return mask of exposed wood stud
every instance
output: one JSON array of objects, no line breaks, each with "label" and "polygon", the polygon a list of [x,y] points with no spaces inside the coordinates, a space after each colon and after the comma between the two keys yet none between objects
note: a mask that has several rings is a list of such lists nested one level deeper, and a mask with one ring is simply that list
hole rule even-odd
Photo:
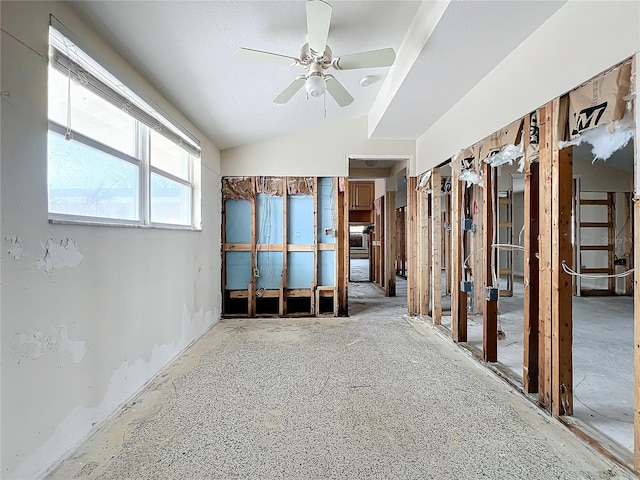
[{"label": "exposed wood stud", "polygon": [[419,315],[420,311],[420,302],[418,290],[418,272],[419,272],[417,243],[418,243],[418,230],[417,191],[417,177],[407,177],[407,258],[408,262],[407,277],[407,307],[409,315]]},{"label": "exposed wood stud", "polygon": [[552,176],[553,180],[552,189],[553,200],[552,219],[552,347],[552,409],[555,416],[573,415],[573,384],[572,349],[572,277],[562,270],[562,262],[566,261],[569,265],[573,254],[571,238],[572,216],[572,175],[573,171],[572,149],[568,148],[558,151],[554,149],[552,160]]},{"label": "exposed wood stud", "polygon": [[384,211],[385,221],[385,245],[384,290],[386,296],[395,296],[396,292],[396,270],[395,266],[396,254],[396,224],[395,201],[395,191],[387,191],[385,195],[385,207]]},{"label": "exposed wood stud", "polygon": [[441,176],[439,167],[432,170],[431,183],[432,183],[431,206],[431,228],[432,250],[432,266],[431,291],[432,307],[431,314],[434,325],[440,325],[442,313],[442,211],[441,204],[442,200],[441,183]]},{"label": "exposed wood stud", "polygon": [[282,177],[283,187],[283,193],[282,197],[283,205],[283,226],[282,241],[284,246],[282,255],[283,259],[282,281],[281,288],[282,294],[280,302],[280,314],[284,316],[287,312],[286,301],[286,296],[285,294],[287,286],[287,269],[288,245],[288,235],[287,237],[288,224],[287,220],[288,216],[288,198],[287,177]]},{"label": "exposed wood stud", "polygon": [[[313,207],[314,237],[313,247],[314,259],[313,282],[311,286],[312,293],[314,292],[318,284],[318,177],[313,177]],[[311,309],[311,316],[316,315],[315,303],[312,294]]]},{"label": "exposed wood stud", "polygon": [[452,276],[451,303],[451,321],[452,337],[455,342],[467,342],[467,294],[461,291],[460,285],[463,278],[462,273],[462,245],[464,240],[462,236],[461,223],[463,216],[463,191],[464,187],[458,178],[461,172],[461,168],[458,161],[453,161],[451,167],[452,175],[451,231],[452,242],[451,263]]},{"label": "exposed wood stud", "polygon": [[[532,163],[525,156],[524,199],[524,309],[523,327],[524,331],[523,354],[523,390],[528,393],[538,392],[538,363],[539,347],[538,343],[539,327],[538,297],[539,293],[538,249],[539,183],[538,163]],[[525,118],[524,131],[524,149],[525,155],[528,150],[529,138],[530,118],[528,114]]]},{"label": "exposed wood stud", "polygon": [[429,238],[430,227],[429,216],[429,195],[426,190],[421,190],[416,194],[418,195],[419,227],[419,238],[418,251],[419,273],[418,282],[419,304],[420,315],[425,316],[429,315],[430,301],[430,274],[432,253]]},{"label": "exposed wood stud", "polygon": [[249,289],[250,293],[248,311],[249,316],[254,316],[256,312],[256,298],[255,294],[256,288],[256,280],[255,271],[257,267],[257,246],[256,223],[256,198],[255,177],[251,177],[252,192],[251,205],[251,279]]},{"label": "exposed wood stud", "polygon": [[[484,186],[482,190],[483,198],[483,222],[484,228],[482,231],[483,248],[482,255],[477,255],[484,260],[484,267],[482,270],[482,284],[485,288],[492,287],[499,289],[499,285],[494,285],[492,271],[495,265],[492,261],[497,255],[492,247],[494,230],[494,220],[492,204],[493,200],[497,195],[496,187],[492,179],[493,169],[489,164],[483,163],[483,180]],[[483,358],[485,362],[497,362],[497,293],[496,291],[496,300],[489,300],[486,296],[483,300]]]},{"label": "exposed wood stud", "polygon": [[552,275],[551,266],[552,254],[551,250],[552,238],[552,191],[551,187],[552,179],[552,147],[555,137],[552,133],[553,127],[553,117],[554,105],[557,109],[557,101],[546,105],[540,109],[539,129],[540,134],[539,171],[539,183],[540,187],[539,200],[539,321],[539,380],[538,397],[539,401],[546,409],[551,410],[551,300]]},{"label": "exposed wood stud", "polygon": [[[640,269],[636,269],[633,274],[634,314],[634,417],[634,466],[636,471],[640,471]],[[640,224],[640,144],[638,140],[640,128],[640,109],[638,95],[640,91],[640,75],[637,71],[640,67],[640,54],[636,54],[633,59],[633,66],[635,85],[636,98],[633,103],[633,111],[636,128],[634,146],[634,201],[632,209],[633,228],[632,233],[633,243],[633,263],[631,267],[640,265],[640,248],[637,248],[635,240],[638,236],[637,228]]]}]

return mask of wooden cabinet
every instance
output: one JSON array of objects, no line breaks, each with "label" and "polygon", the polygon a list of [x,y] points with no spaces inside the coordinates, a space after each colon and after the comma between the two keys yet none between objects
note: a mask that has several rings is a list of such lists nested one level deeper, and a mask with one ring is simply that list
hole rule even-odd
[{"label": "wooden cabinet", "polygon": [[374,182],[349,182],[349,188],[350,210],[371,210],[373,207],[373,202],[375,193],[374,186]]}]

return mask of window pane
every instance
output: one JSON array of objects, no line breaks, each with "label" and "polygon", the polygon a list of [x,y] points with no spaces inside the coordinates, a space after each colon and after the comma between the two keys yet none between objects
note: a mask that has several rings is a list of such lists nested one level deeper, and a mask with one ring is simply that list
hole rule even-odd
[{"label": "window pane", "polygon": [[[71,129],[131,156],[135,156],[135,120],[119,108],[106,101],[72,80],[71,85]],[[68,77],[49,66],[49,119],[66,127],[67,121]]]},{"label": "window pane", "polygon": [[151,177],[151,221],[154,223],[159,223],[179,225],[191,225],[191,188],[152,172]]},{"label": "window pane", "polygon": [[152,130],[151,133],[151,165],[182,179],[189,180],[189,171],[190,157],[189,153],[177,145],[160,134]]},{"label": "window pane", "polygon": [[54,213],[128,220],[139,220],[139,167],[73,140],[68,142],[62,136],[50,131],[48,136],[49,142],[48,176],[49,196],[49,212]]}]

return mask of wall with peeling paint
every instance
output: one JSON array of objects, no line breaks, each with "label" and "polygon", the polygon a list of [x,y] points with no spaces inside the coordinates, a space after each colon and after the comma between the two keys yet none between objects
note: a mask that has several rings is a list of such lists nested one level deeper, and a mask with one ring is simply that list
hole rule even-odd
[{"label": "wall with peeling paint", "polygon": [[[9,94],[1,98],[1,217],[2,425],[2,478],[37,478],[82,441],[186,347],[218,320],[220,312],[220,151],[184,118],[84,23],[58,2],[2,2],[2,91]],[[47,220],[47,46],[49,14],[53,14],[86,43],[93,56],[132,88],[158,104],[202,141],[202,232],[51,224]]]}]

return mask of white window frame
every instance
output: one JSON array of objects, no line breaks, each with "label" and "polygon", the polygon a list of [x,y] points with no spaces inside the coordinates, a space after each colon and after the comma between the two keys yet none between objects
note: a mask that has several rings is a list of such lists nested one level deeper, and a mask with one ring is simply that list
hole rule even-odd
[{"label": "white window frame", "polygon": [[[199,141],[172,120],[168,120],[166,114],[162,115],[141,98],[122,86],[114,77],[90,57],[78,49],[73,41],[74,57],[73,64],[77,66],[76,60],[81,60],[81,66],[89,65],[91,73],[101,68],[99,81],[102,88],[109,89],[112,85],[102,83],[105,79],[113,81],[118,88],[111,89],[118,95],[120,91],[126,91],[126,99],[128,106],[134,105],[136,111],[130,116],[134,119],[135,129],[135,141],[134,156],[130,155],[76,131],[71,126],[64,126],[52,120],[48,120],[48,131],[63,136],[68,132],[72,131],[72,141],[81,143],[115,158],[130,163],[138,168],[138,220],[121,219],[50,212],[48,206],[48,218],[50,223],[59,223],[108,226],[172,229],[177,230],[201,230],[200,219],[200,188],[198,182],[201,165]],[[151,221],[151,177],[152,173],[190,189],[190,224],[171,224]],[[151,120],[155,122],[155,129],[163,130],[163,135],[173,142],[181,146],[185,154],[189,156],[187,180],[151,165],[151,130],[149,126]],[[55,17],[51,16],[51,25],[58,32],[54,32],[71,43],[70,33]],[[68,61],[69,57],[57,49],[56,53]],[[139,120],[140,116],[146,120],[146,124]],[[52,65],[50,60],[49,68],[57,68]],[[107,102],[117,105],[117,103],[110,102],[102,95]],[[50,48],[54,51],[52,46],[50,36]]]}]

